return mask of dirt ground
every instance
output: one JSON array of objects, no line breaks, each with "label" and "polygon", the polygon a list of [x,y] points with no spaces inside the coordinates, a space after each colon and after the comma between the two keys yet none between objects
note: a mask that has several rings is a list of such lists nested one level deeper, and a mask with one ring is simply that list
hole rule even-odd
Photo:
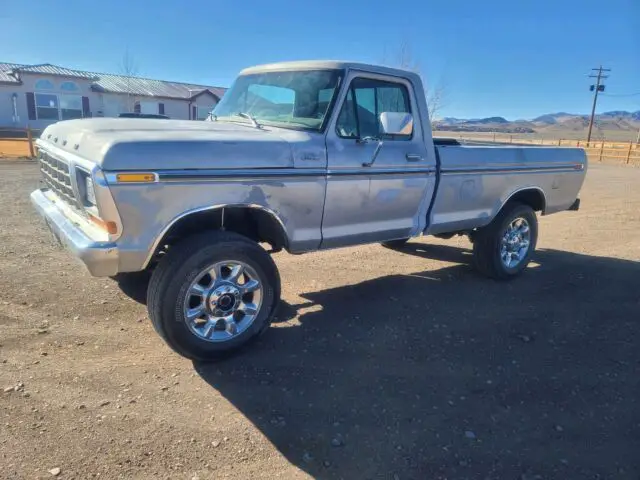
[{"label": "dirt ground", "polygon": [[283,281],[283,300],[277,322],[253,348],[227,361],[211,365],[194,365],[171,352],[154,332],[135,288],[121,289],[113,280],[92,278],[70,255],[56,247],[29,204],[28,193],[40,183],[34,163],[0,161],[0,366],[0,396],[0,478],[51,478],[55,478],[244,479],[340,478],[345,479],[639,479],[640,470],[640,169],[593,166],[582,194],[582,210],[542,218],[537,261],[516,281],[500,284],[480,277],[468,266],[470,246],[465,239],[412,241],[404,250],[395,252],[375,245],[296,256],[276,254]]}]

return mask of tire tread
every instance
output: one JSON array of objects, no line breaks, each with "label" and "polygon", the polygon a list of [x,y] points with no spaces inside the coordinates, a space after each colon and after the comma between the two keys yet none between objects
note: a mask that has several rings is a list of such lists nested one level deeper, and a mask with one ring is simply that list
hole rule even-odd
[{"label": "tire tread", "polygon": [[[525,268],[529,261],[535,249],[537,241],[537,219],[533,210],[530,206],[519,202],[510,202],[498,213],[491,223],[475,232],[473,244],[473,260],[475,268],[482,274],[490,278],[497,280],[508,280],[513,278]],[[504,268],[498,255],[496,255],[496,247],[497,237],[501,235],[506,220],[516,216],[516,213],[526,215],[532,215],[533,222],[529,225],[532,230],[529,257],[524,263],[521,269],[515,272],[509,272]]]},{"label": "tire tread", "polygon": [[[163,320],[164,299],[163,295],[176,270],[197,252],[214,244],[222,249],[232,250],[240,248],[244,250],[251,249],[270,263],[268,275],[273,275],[274,302],[264,324],[258,333],[251,340],[247,341],[245,345],[262,333],[269,327],[273,313],[280,299],[280,278],[278,270],[270,255],[253,241],[241,235],[232,232],[218,231],[211,231],[189,237],[172,247],[165,257],[159,263],[152,274],[147,293],[147,308],[154,328],[160,336],[176,353],[187,358],[206,361],[213,359],[200,357],[182,347],[179,342],[175,341]],[[211,356],[218,358],[225,356],[237,349],[215,353]]]}]

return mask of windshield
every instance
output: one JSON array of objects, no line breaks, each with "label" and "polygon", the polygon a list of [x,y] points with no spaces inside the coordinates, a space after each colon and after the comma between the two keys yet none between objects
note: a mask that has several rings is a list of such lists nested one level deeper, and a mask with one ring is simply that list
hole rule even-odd
[{"label": "windshield", "polygon": [[301,128],[321,131],[324,121],[329,115],[333,97],[336,93],[342,73],[340,70],[312,70],[305,71],[266,72],[239,76],[213,111],[214,118],[220,121],[235,121],[248,122],[246,115],[252,117],[261,125],[265,124],[288,128]]}]

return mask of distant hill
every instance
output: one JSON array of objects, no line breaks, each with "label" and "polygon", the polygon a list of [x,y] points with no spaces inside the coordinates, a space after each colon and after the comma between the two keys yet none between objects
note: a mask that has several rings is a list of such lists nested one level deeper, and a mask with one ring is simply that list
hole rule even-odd
[{"label": "distant hill", "polygon": [[574,117],[580,115],[573,115],[569,113],[563,112],[559,112],[557,113],[547,114],[534,118],[531,122],[538,123],[553,124],[557,123],[559,119],[567,117]]},{"label": "distant hill", "polygon": [[[480,132],[524,133],[557,138],[585,138],[589,122],[589,116],[564,112],[557,112],[539,116],[531,120],[523,120],[509,121],[499,116],[476,119],[464,119],[449,117],[434,122],[435,129],[441,131]],[[635,139],[640,128],[640,111],[631,112],[627,111],[611,111],[596,115],[594,129],[594,138],[607,138],[630,141]]]}]

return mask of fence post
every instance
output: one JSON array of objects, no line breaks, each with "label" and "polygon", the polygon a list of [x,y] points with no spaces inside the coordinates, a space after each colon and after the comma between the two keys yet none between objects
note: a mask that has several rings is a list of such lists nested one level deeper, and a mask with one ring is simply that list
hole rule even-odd
[{"label": "fence post", "polygon": [[633,142],[629,142],[629,146],[626,159],[626,164],[628,164],[630,163],[630,159],[633,146]]},{"label": "fence post", "polygon": [[493,136],[493,141],[495,144],[496,140],[496,134],[494,131]]},{"label": "fence post", "polygon": [[602,162],[603,156],[604,145],[604,141],[602,141],[599,155],[599,161]]},{"label": "fence post", "polygon": [[30,154],[30,158],[34,158],[35,156],[33,141],[33,137],[32,132],[29,126],[27,128],[27,135],[29,147]]},{"label": "fence post", "polygon": [[578,140],[576,146],[577,147],[579,148],[580,146],[580,140]]},{"label": "fence post", "polygon": [[510,135],[510,143],[513,143],[513,135]]},{"label": "fence post", "polygon": [[560,138],[558,141],[558,146],[562,146],[561,145],[562,140]]}]

